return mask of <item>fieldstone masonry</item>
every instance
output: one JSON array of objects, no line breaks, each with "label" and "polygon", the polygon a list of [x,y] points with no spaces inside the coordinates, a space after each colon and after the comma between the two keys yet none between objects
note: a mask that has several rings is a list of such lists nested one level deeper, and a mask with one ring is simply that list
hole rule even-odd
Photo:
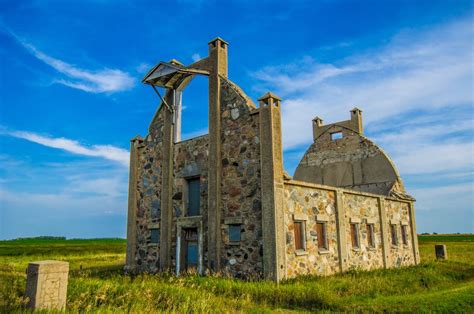
[{"label": "fieldstone masonry", "polygon": [[29,307],[33,309],[52,309],[63,310],[66,305],[67,289],[68,281],[69,263],[65,262],[48,260],[29,263],[27,270],[27,277],[26,294],[29,299]]},{"label": "fieldstone masonry", "polygon": [[[396,167],[384,151],[363,135],[362,110],[353,109],[349,120],[326,125],[317,116],[313,121],[313,143],[302,158],[293,178],[283,170],[281,114],[282,100],[270,92],[259,98],[259,107],[235,84],[228,79],[227,65],[228,43],[217,37],[209,43],[209,56],[186,67],[175,60],[159,63],[142,80],[158,92],[157,87],[165,88],[166,92],[150,124],[148,135],[135,137],[131,144],[126,270],[132,272],[172,271],[178,274],[193,270],[202,273],[225,273],[238,278],[268,278],[276,281],[305,274],[328,275],[354,268],[370,269],[411,265],[419,262],[413,199],[407,194]],[[209,134],[184,141],[180,139],[181,93],[196,74],[209,77]]]}]

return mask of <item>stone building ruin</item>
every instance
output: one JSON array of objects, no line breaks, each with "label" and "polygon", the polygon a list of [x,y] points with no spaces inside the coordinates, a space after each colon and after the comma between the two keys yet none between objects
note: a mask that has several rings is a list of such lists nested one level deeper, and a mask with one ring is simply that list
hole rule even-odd
[{"label": "stone building ruin", "polygon": [[[186,67],[175,60],[159,63],[143,78],[143,83],[151,85],[160,96],[156,87],[164,87],[166,92],[144,138],[138,136],[131,140],[126,269],[132,272],[172,271],[178,274],[192,270],[202,274],[218,272],[241,278],[255,277],[279,280],[305,274],[329,275],[355,267],[363,269],[386,268],[417,264],[419,260],[413,199],[406,192],[402,181],[394,164],[381,148],[363,135],[362,112],[358,108],[353,109],[349,120],[325,125],[319,117],[313,120],[313,143],[306,152],[292,178],[284,171],[281,132],[281,99],[270,92],[261,97],[258,106],[235,84],[228,79],[227,66],[228,44],[218,37],[209,43],[209,56]],[[207,75],[209,86],[209,134],[181,141],[181,93],[195,75]]]}]

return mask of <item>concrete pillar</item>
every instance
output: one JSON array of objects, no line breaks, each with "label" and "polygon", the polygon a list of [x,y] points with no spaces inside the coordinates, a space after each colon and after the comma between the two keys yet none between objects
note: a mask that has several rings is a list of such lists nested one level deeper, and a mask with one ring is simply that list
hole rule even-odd
[{"label": "concrete pillar", "polygon": [[412,242],[413,251],[415,264],[419,264],[420,262],[419,250],[418,243],[418,239],[416,229],[416,222],[414,204],[413,202],[410,202],[409,207],[410,222]]},{"label": "concrete pillar", "polygon": [[438,245],[435,245],[435,251],[436,259],[446,260],[447,258],[447,252],[446,245],[442,244]]},{"label": "concrete pillar", "polygon": [[208,56],[210,70],[209,79],[209,156],[208,160],[209,164],[208,183],[208,266],[210,270],[216,271],[220,269],[221,228],[221,174],[221,127],[220,88],[220,76],[227,77],[227,54],[228,44],[219,37],[209,42],[209,58]]},{"label": "concrete pillar", "polygon": [[[174,120],[173,112],[165,106],[163,108],[163,115],[164,123],[163,127],[162,152],[163,156],[162,165],[162,176],[161,213],[160,236],[160,266],[161,270],[168,270],[171,266],[171,252],[172,228],[173,208],[172,204],[173,182],[173,169],[174,165],[173,161],[174,145]],[[174,90],[168,89],[165,96],[165,100],[171,108],[174,108]]]},{"label": "concrete pillar", "polygon": [[343,192],[339,190],[335,191],[336,205],[337,232],[338,238],[338,251],[339,257],[340,271],[343,272],[347,270],[347,241],[346,236],[345,209],[343,203]]},{"label": "concrete pillar", "polygon": [[137,186],[138,174],[139,152],[138,146],[144,141],[140,136],[138,136],[131,140],[130,151],[129,185],[129,190],[127,224],[127,236],[126,259],[126,271],[134,271],[136,266],[135,264],[135,260],[137,244],[136,245],[137,233],[136,229],[137,225],[136,217],[137,211]]},{"label": "concrete pillar", "polygon": [[363,133],[362,113],[362,110],[358,109],[359,108],[355,108],[351,110],[351,123],[353,130],[357,131],[358,133],[362,135]]},{"label": "concrete pillar", "polygon": [[384,268],[386,268],[390,267],[389,263],[389,259],[390,245],[388,232],[387,227],[388,226],[385,205],[385,201],[383,198],[379,197],[377,198],[378,202],[379,212],[382,243],[382,248],[383,260]]},{"label": "concrete pillar", "polygon": [[39,309],[64,310],[66,305],[68,278],[69,263],[60,261],[54,261],[48,260],[29,263],[27,270],[26,297],[29,297],[29,307],[35,310]]},{"label": "concrete pillar", "polygon": [[282,147],[281,124],[281,116],[280,107],[281,99],[270,93],[268,93],[259,99],[260,105],[260,140],[261,162],[261,182],[262,204],[263,251],[263,258],[264,274],[266,278],[272,279],[278,282],[286,277],[286,248],[284,218],[284,204],[283,160]]},{"label": "concrete pillar", "polygon": [[313,120],[313,141],[315,141],[322,133],[321,127],[323,126],[323,120],[319,117],[315,117]]}]

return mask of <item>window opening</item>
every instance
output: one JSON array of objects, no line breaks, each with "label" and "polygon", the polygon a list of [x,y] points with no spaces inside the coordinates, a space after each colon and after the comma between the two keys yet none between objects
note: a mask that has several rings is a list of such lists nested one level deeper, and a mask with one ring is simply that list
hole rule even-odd
[{"label": "window opening", "polygon": [[350,227],[351,229],[351,237],[352,247],[355,248],[360,248],[359,233],[359,225],[355,223],[351,223]]},{"label": "window opening", "polygon": [[239,224],[233,224],[228,226],[229,236],[229,241],[232,242],[237,242],[241,241],[241,225]]},{"label": "window opening", "polygon": [[398,245],[398,240],[397,229],[397,225],[393,224],[391,226],[391,241],[392,245]]},{"label": "window opening", "polygon": [[406,225],[402,225],[401,227],[402,233],[402,240],[404,245],[408,245],[408,240],[407,227]]},{"label": "window opening", "polygon": [[160,233],[159,229],[153,228],[155,229],[150,229],[151,233],[151,241],[149,242],[154,243],[159,243],[160,239]]},{"label": "window opening", "polygon": [[208,77],[196,75],[181,93],[182,102],[181,121],[181,141],[188,140],[209,133],[208,126],[209,117],[208,116],[209,86],[208,81]]},{"label": "window opening", "polygon": [[302,221],[297,221],[295,222],[294,223],[294,227],[295,245],[295,249],[298,250],[303,250],[303,252],[306,248],[305,237],[305,233],[304,222]]},{"label": "window opening", "polygon": [[196,216],[200,215],[200,178],[198,177],[198,178],[187,179],[188,195],[188,202],[187,215],[190,216]]},{"label": "window opening", "polygon": [[374,224],[367,224],[367,233],[368,245],[370,248],[374,248],[375,246],[375,241],[374,228]]},{"label": "window opening", "polygon": [[317,228],[317,235],[318,245],[318,249],[324,250],[328,250],[327,232],[326,223],[324,222],[317,222],[316,226]]},{"label": "window opening", "polygon": [[331,140],[335,140],[342,139],[343,137],[343,136],[342,132],[333,132],[335,133],[331,133]]}]

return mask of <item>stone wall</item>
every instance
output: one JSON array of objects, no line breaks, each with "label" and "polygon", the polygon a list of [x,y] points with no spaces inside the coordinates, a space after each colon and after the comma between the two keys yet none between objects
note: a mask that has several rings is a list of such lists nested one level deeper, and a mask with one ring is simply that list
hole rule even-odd
[{"label": "stone wall", "polygon": [[[240,278],[260,276],[263,272],[262,259],[263,250],[262,241],[261,198],[260,185],[261,181],[260,170],[260,147],[258,115],[252,113],[256,108],[249,98],[234,84],[227,79],[221,78],[221,159],[222,163],[221,198],[222,213],[221,218],[222,241],[221,252],[221,266],[223,271]],[[237,243],[229,242],[228,230],[230,224],[241,224],[241,241]]]},{"label": "stone wall", "polygon": [[[412,231],[409,211],[411,206],[409,201],[397,200],[367,193],[361,193],[303,182],[290,180],[285,182],[285,202],[286,260],[286,273],[288,278],[304,274],[328,275],[351,268],[368,270],[384,267],[384,245],[387,252],[387,267],[398,267],[416,264],[413,245]],[[298,251],[295,248],[294,221],[304,221],[305,227],[306,249]],[[319,220],[326,222],[328,245],[328,250],[318,250],[318,236],[316,230],[316,224]],[[351,222],[359,225],[359,248],[353,248],[350,226]],[[390,223],[396,224],[398,233],[398,246],[391,245]],[[367,225],[373,223],[375,246],[369,248]],[[408,245],[404,245],[402,241],[401,225],[406,225]],[[339,222],[343,226],[342,241],[340,241],[338,234]],[[382,224],[385,220],[385,240],[382,236]],[[344,213],[340,222],[338,216]],[[345,258],[340,259],[340,254],[344,254]],[[339,195],[342,201],[338,204]],[[379,204],[384,206],[381,211]],[[344,246],[342,251],[339,245]],[[379,215],[385,213],[384,217]]]},{"label": "stone wall", "polygon": [[[409,212],[410,208],[409,204],[392,200],[386,200],[385,204],[387,219],[387,231],[389,239],[389,259],[388,263],[389,267],[397,267],[411,265],[415,263],[413,245],[413,240],[410,226],[411,226],[410,214]],[[396,225],[398,241],[398,245],[393,245],[391,239],[390,225],[392,224]],[[402,237],[402,225],[406,225],[407,231],[407,245],[403,244]]]},{"label": "stone wall", "polygon": [[[345,219],[346,231],[345,229],[347,252],[348,256],[347,263],[348,268],[370,269],[381,268],[384,266],[383,261],[382,238],[378,200],[376,197],[370,197],[362,195],[343,193],[343,203],[345,215]],[[351,221],[359,223],[359,230],[360,248],[352,248],[351,230],[350,226]],[[367,223],[373,224],[374,228],[374,233],[375,247],[369,247],[368,236]]]},{"label": "stone wall", "polygon": [[161,206],[162,154],[163,126],[164,125],[163,116],[164,107],[162,105],[158,110],[149,128],[149,133],[144,139],[143,143],[138,149],[137,174],[137,209],[136,222],[137,226],[136,230],[137,234],[136,267],[136,271],[149,271],[154,272],[159,269],[159,244],[151,243],[151,234],[150,229],[159,227],[161,216]]},{"label": "stone wall", "polygon": [[[338,241],[337,236],[336,220],[335,193],[331,191],[293,185],[285,184],[285,218],[286,240],[287,276],[290,278],[304,274],[330,275],[339,271]],[[295,220],[303,220],[305,223],[306,245],[306,252],[299,253],[295,250],[294,227]],[[317,217],[327,219],[327,227],[328,251],[318,251],[318,242],[316,228]]]},{"label": "stone wall", "polygon": [[172,266],[176,267],[176,253],[177,219],[186,216],[185,199],[187,196],[185,189],[185,182],[186,178],[195,177],[199,176],[200,180],[200,216],[204,227],[203,234],[203,263],[207,264],[207,231],[208,183],[208,167],[209,139],[208,134],[174,144],[174,181],[172,202],[173,202],[172,246],[171,249],[171,258]]}]

